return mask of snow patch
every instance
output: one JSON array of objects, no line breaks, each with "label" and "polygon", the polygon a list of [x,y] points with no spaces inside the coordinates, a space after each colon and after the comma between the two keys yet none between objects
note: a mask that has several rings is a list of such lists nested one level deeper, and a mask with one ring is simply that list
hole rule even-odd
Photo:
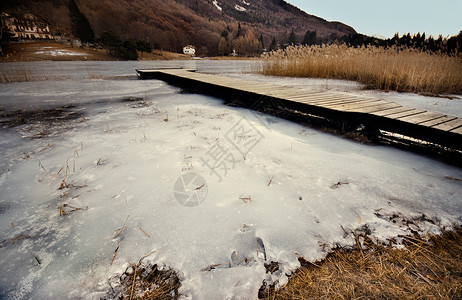
[{"label": "snow patch", "polygon": [[220,6],[219,5],[217,0],[212,0],[213,5],[220,11],[222,11],[222,7]]},{"label": "snow patch", "polygon": [[236,4],[235,7],[236,10],[238,11],[245,12],[247,9],[243,7]]},{"label": "snow patch", "polygon": [[246,2],[245,0],[242,0],[242,3],[248,6],[250,6],[250,2]]},{"label": "snow patch", "polygon": [[38,51],[33,54],[45,55],[54,56],[54,57],[59,56],[83,56],[87,55],[86,53],[74,52],[75,51],[65,50],[41,50],[43,51]]}]

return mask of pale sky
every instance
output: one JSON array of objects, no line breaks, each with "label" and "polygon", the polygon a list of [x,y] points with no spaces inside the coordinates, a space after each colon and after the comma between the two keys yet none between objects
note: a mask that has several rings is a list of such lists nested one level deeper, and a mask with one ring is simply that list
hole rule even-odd
[{"label": "pale sky", "polygon": [[421,33],[425,32],[427,36],[432,35],[436,37],[441,33],[444,37],[458,34],[462,29],[462,0],[389,0],[385,1],[361,0],[285,0],[310,14],[320,17],[329,21],[339,21],[353,27],[357,32],[369,35],[379,35],[385,37],[392,37],[396,31],[401,35],[409,32],[412,34],[419,32]]}]

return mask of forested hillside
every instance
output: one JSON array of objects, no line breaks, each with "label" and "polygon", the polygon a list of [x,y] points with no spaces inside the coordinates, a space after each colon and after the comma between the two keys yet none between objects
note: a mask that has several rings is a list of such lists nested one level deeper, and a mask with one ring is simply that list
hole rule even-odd
[{"label": "forested hillside", "polygon": [[[269,48],[271,43],[283,44],[288,42],[291,34],[298,40],[302,41],[307,32],[316,32],[317,39],[326,41],[356,33],[353,28],[338,22],[328,22],[318,17],[310,15],[281,0],[135,0],[75,0],[75,4],[88,21],[96,37],[107,31],[111,31],[123,39],[133,39],[146,41],[155,48],[178,51],[186,44],[194,44],[199,52],[206,55],[224,54],[233,49],[251,54],[265,48]],[[2,0],[1,9],[13,13],[31,12],[47,20],[58,31],[76,34],[75,13],[73,18],[68,0]]]}]

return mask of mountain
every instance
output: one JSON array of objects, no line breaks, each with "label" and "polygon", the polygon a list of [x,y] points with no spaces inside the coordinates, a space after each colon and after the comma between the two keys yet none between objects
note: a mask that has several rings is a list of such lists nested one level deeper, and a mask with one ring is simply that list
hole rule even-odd
[{"label": "mountain", "polygon": [[[293,30],[297,41],[301,42],[307,31],[316,31],[317,40],[326,41],[356,33],[355,29],[339,22],[330,22],[302,11],[296,7],[282,0],[117,0],[75,0],[78,7],[88,20],[94,32],[98,36],[105,31],[111,31],[125,39],[133,39],[146,40],[155,47],[169,50],[178,51],[186,44],[192,44],[201,52],[210,55],[216,55],[222,38],[226,40],[227,47],[234,47],[234,43],[240,36],[244,44],[258,39],[262,47],[268,47],[274,36],[278,43],[284,44],[288,41],[289,35]],[[1,9],[13,13],[22,13],[31,12],[48,21],[56,31],[71,33],[73,24],[70,17],[68,0],[2,0]]]}]

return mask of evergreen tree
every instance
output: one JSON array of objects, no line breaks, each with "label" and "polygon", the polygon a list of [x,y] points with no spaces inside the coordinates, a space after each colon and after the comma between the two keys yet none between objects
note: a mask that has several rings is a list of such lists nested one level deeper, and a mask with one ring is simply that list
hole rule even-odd
[{"label": "evergreen tree", "polygon": [[456,39],[457,37],[458,49],[458,53],[461,53],[462,51],[462,29],[457,36]]},{"label": "evergreen tree", "polygon": [[264,49],[265,49],[264,42],[264,40],[262,34],[260,34],[259,41],[261,45],[261,48]]},{"label": "evergreen tree", "polygon": [[312,31],[308,30],[306,33],[304,38],[302,42],[303,45],[307,45],[309,46],[313,45],[317,43],[317,33],[316,31]]},{"label": "evergreen tree", "polygon": [[419,31],[416,35],[415,34],[412,40],[412,43],[415,48],[421,48],[421,36]]},{"label": "evergreen tree", "polygon": [[277,50],[277,42],[275,37],[273,36],[271,43],[268,50],[271,51]]},{"label": "evergreen tree", "polygon": [[397,32],[390,41],[389,47],[390,46],[398,45],[399,41],[399,33]]},{"label": "evergreen tree", "polygon": [[150,53],[152,50],[152,48],[149,42],[141,40],[137,40],[136,43],[136,47],[138,51],[141,51],[141,55],[143,55],[143,51],[144,52]]},{"label": "evergreen tree", "polygon": [[94,42],[95,37],[94,33],[88,20],[84,14],[80,10],[74,0],[69,0],[69,8],[70,16],[72,23],[72,33],[84,43],[90,42]]},{"label": "evergreen tree", "polygon": [[443,50],[443,36],[441,34],[437,37],[439,38],[435,41],[436,50],[434,51]]},{"label": "evergreen tree", "polygon": [[118,50],[122,45],[122,41],[117,34],[111,31],[103,31],[99,39],[103,45],[109,49],[109,53],[113,56],[117,56],[118,54]]},{"label": "evergreen tree", "polygon": [[447,40],[447,53],[450,54],[457,54],[462,52],[462,31],[460,31],[458,35],[453,36],[448,39]]},{"label": "evergreen tree", "polygon": [[221,36],[222,37],[226,39],[227,41],[228,39],[228,37],[229,33],[226,29],[222,31]]},{"label": "evergreen tree", "polygon": [[458,45],[456,36],[453,36],[447,40],[447,53],[450,54],[456,54],[457,52]]},{"label": "evergreen tree", "polygon": [[433,37],[434,36],[430,36],[427,41],[427,50],[429,50],[433,52],[437,51],[436,50],[436,46],[435,41]]},{"label": "evergreen tree", "polygon": [[147,41],[141,40],[137,40],[136,43],[137,50],[144,52],[148,52],[148,53],[152,51],[152,49],[151,44]]},{"label": "evergreen tree", "polygon": [[295,45],[297,44],[297,40],[296,35],[294,31],[295,30],[292,30],[288,38],[288,44],[291,45]]},{"label": "evergreen tree", "polygon": [[127,60],[137,60],[138,56],[137,51],[137,44],[135,40],[128,40],[123,42],[121,50],[121,58]]},{"label": "evergreen tree", "polygon": [[405,45],[409,47],[411,46],[411,36],[409,32],[405,37]]},{"label": "evergreen tree", "polygon": [[110,55],[121,59],[128,60],[136,60],[138,57],[137,50],[136,52],[138,46],[136,40],[130,40],[124,41],[115,33],[110,31],[106,31],[101,34],[100,39],[103,45],[107,47],[109,50]]},{"label": "evergreen tree", "polygon": [[422,46],[424,46],[426,41],[426,35],[424,31],[421,37],[421,42]]},{"label": "evergreen tree", "polygon": [[238,29],[237,33],[235,37],[236,39],[242,35],[242,32],[241,25],[242,24],[238,23]]}]

